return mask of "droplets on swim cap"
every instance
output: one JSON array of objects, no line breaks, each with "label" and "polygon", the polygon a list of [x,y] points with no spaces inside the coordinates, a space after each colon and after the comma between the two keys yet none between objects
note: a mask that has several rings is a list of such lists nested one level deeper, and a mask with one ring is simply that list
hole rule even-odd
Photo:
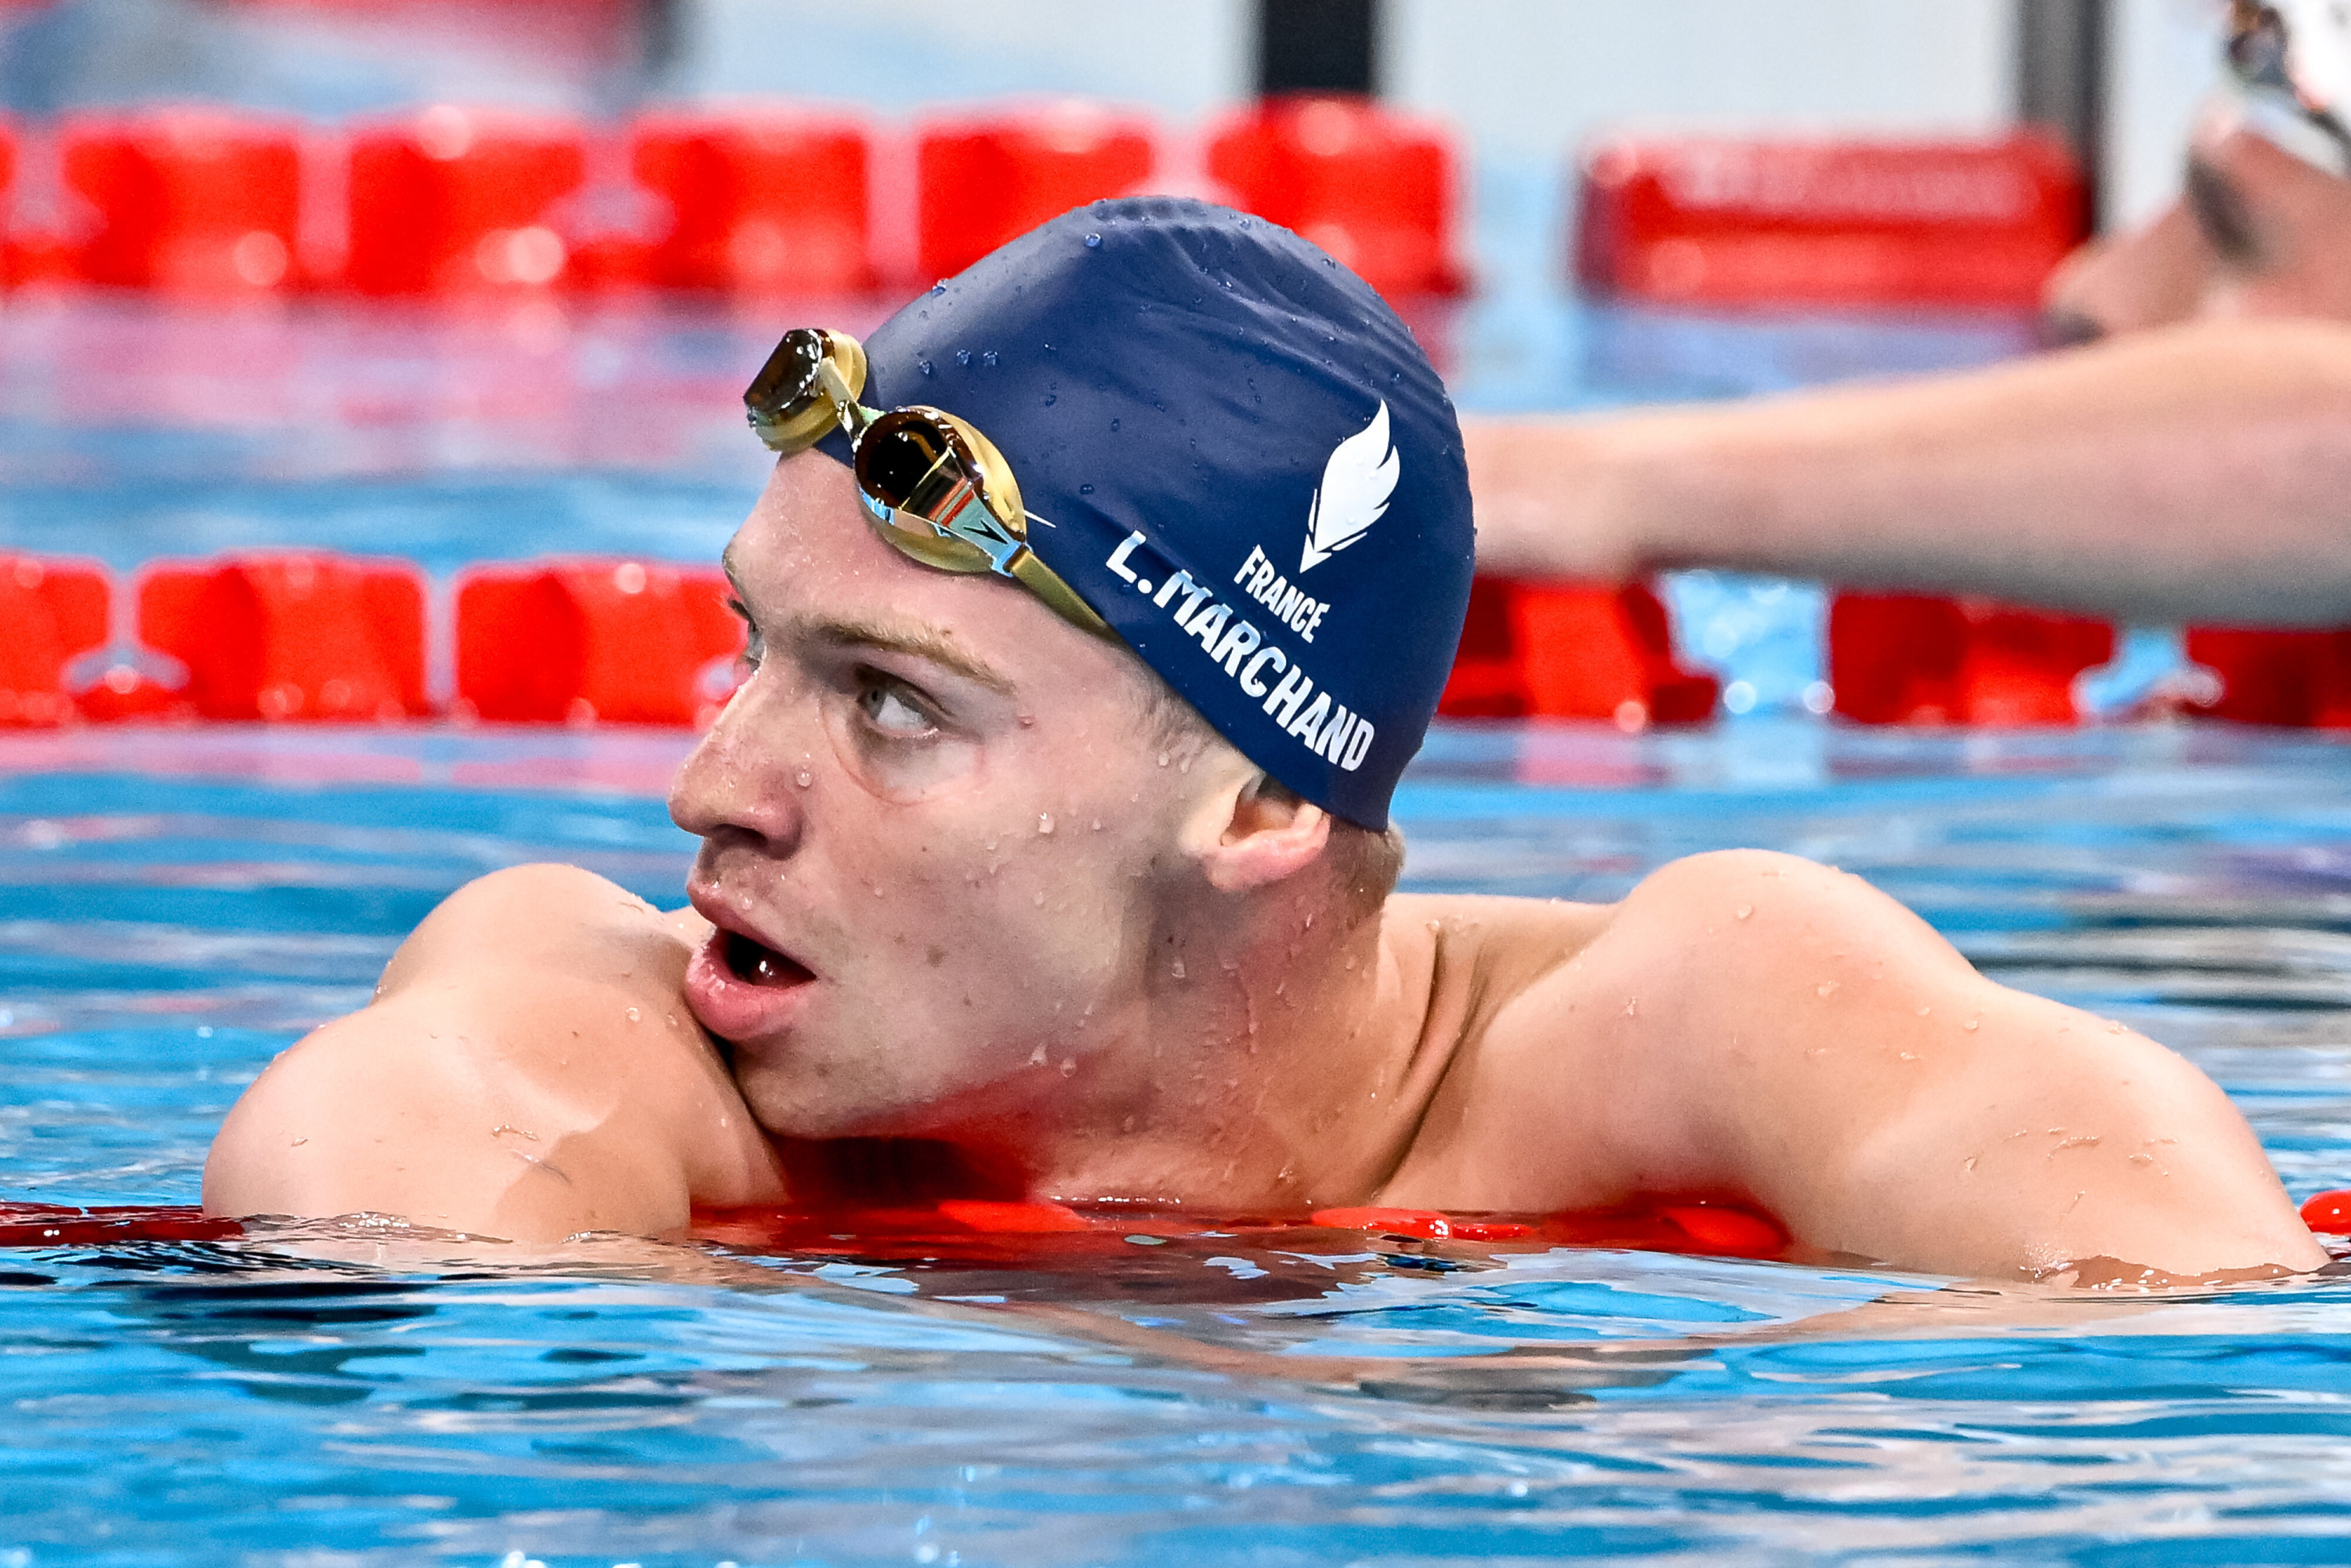
[{"label": "droplets on swim cap", "polygon": [[[1451,667],[1474,565],[1469,496],[1458,423],[1438,377],[1402,321],[1364,282],[1289,230],[1197,200],[1144,198],[1085,206],[1022,236],[912,302],[868,340],[870,405],[928,402],[972,422],[1004,453],[1032,516],[1029,547],[1240,752],[1301,796],[1366,828],[1384,829],[1395,781],[1420,745]],[[847,457],[838,435],[824,449]]]}]

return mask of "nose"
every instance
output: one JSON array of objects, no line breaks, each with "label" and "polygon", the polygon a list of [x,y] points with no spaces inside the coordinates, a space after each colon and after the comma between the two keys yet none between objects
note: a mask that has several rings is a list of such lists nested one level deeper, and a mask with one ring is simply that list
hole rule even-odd
[{"label": "nose", "polygon": [[795,780],[809,768],[809,748],[796,742],[799,727],[789,721],[794,705],[789,688],[770,665],[760,668],[737,690],[679,768],[671,784],[667,804],[673,820],[681,829],[709,841],[731,834],[753,838],[768,853],[789,853],[798,843],[804,827],[805,792]]}]

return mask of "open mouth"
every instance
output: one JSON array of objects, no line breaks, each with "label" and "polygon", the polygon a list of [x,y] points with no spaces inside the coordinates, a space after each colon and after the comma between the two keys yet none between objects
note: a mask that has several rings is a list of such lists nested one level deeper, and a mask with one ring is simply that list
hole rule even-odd
[{"label": "open mouth", "polygon": [[812,972],[788,956],[747,936],[733,932],[725,932],[722,950],[724,960],[732,976],[748,985],[762,987],[789,987],[813,979]]}]

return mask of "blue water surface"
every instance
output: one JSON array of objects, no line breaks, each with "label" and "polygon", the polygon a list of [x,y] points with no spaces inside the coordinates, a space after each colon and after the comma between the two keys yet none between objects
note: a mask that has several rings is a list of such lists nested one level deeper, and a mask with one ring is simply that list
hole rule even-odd
[{"label": "blue water surface", "polygon": [[[631,1257],[507,1260],[348,1231],[303,1239],[23,1250],[0,1258],[0,1562],[118,1563],[296,1562],[1248,1563],[1510,1562],[1604,1553],[1660,1561],[2323,1562],[2346,1552],[2351,1291],[2330,1281],[2287,1281],[2151,1301],[2029,1292],[1955,1318],[1929,1295],[1939,1281],[1883,1272],[1573,1249],[1437,1275],[1364,1252],[1314,1261],[1233,1238],[1134,1276],[711,1259],[706,1270]],[[1838,862],[1918,907],[1998,977],[2101,1010],[2183,1049],[2244,1107],[2295,1194],[2351,1182],[2351,800],[2340,742],[2201,727],[1906,737],[1792,718],[1645,737],[1568,726],[1443,727],[1400,798],[1414,886],[1607,899],[1677,854],[1744,842]],[[217,1119],[273,1051],[363,998],[385,956],[437,896],[486,869],[546,856],[583,862],[653,898],[674,898],[690,852],[657,793],[685,740],[669,735],[223,730],[6,737],[0,758],[0,1195],[64,1204],[191,1203]],[[1448,1375],[1427,1357],[1640,1341],[1645,1360]],[[984,1301],[1036,1293],[1165,1335],[1142,1346]],[[1280,1375],[1282,1357],[1395,1357],[1398,1372],[1343,1388]],[[1838,1315],[1892,1291],[1911,1304]]]}]

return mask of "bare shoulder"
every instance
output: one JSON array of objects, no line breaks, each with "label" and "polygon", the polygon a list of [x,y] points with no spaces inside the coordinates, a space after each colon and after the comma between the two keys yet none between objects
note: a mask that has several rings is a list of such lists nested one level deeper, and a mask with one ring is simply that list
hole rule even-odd
[{"label": "bare shoulder", "polygon": [[435,1227],[537,1241],[598,1228],[666,1235],[682,1228],[693,1204],[758,1202],[778,1196],[773,1155],[734,1087],[722,1056],[683,1006],[680,979],[697,935],[693,915],[667,915],[613,884],[573,867],[532,866],[491,874],[452,894],[401,946],[369,1007],[316,1030],[275,1061],[229,1113],[206,1166],[204,1202],[213,1212],[329,1215],[360,1211],[393,1213]]},{"label": "bare shoulder", "polygon": [[2235,1107],[2192,1063],[2122,1025],[1990,981],[1918,916],[1858,878],[1783,854],[1735,851],[1692,857],[1660,869],[1603,916],[1589,940],[1514,995],[1494,1016],[1457,1100],[1458,1145],[1477,1155],[1452,1168],[1495,1207],[1604,1202],[1642,1192],[1712,1192],[1762,1203],[1807,1244],[1953,1273],[1996,1273],[2105,1255],[2185,1274],[2270,1263],[2308,1268],[2319,1256]]}]

